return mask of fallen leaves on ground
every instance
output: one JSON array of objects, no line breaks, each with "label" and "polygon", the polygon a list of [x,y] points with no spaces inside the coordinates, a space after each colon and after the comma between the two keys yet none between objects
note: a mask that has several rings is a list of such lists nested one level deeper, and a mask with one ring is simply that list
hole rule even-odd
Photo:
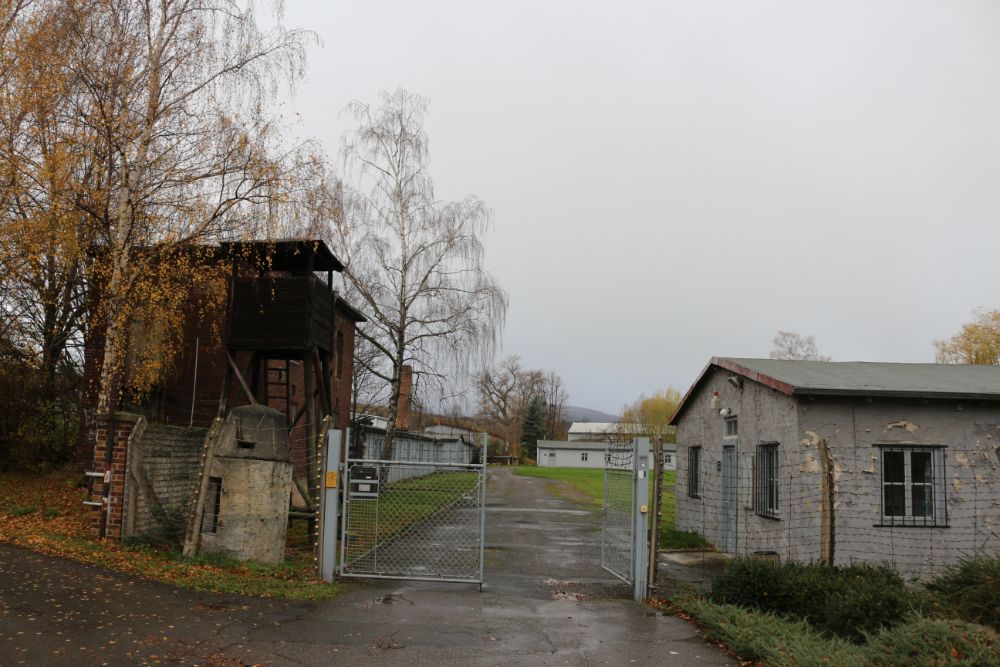
[{"label": "fallen leaves on ground", "polygon": [[300,599],[321,599],[335,596],[338,586],[315,579],[311,555],[296,555],[277,567],[222,559],[184,559],[175,553],[143,547],[128,547],[116,541],[90,537],[91,509],[81,504],[86,498],[86,489],[79,482],[79,475],[71,471],[53,471],[45,473],[0,472],[0,540],[42,552],[104,567],[199,591],[211,591],[255,596]]}]

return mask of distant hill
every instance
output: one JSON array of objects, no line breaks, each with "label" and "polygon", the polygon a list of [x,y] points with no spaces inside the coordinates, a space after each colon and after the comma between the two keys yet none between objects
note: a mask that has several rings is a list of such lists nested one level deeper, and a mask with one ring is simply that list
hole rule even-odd
[{"label": "distant hill", "polygon": [[598,410],[568,405],[563,408],[563,419],[568,422],[618,422],[619,416],[606,413]]}]

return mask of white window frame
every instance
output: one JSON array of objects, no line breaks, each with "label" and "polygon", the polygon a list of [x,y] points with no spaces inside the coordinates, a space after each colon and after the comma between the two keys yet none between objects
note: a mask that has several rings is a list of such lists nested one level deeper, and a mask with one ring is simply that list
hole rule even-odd
[{"label": "white window frame", "polygon": [[[723,423],[723,438],[728,440],[738,438],[738,417],[736,416],[725,417]],[[730,426],[732,426],[732,432],[730,432]]]},{"label": "white window frame", "polygon": [[588,452],[581,452],[581,462],[587,462],[588,460]]},{"label": "white window frame", "polygon": [[[890,445],[878,445],[879,481],[879,502],[881,526],[906,527],[944,527],[948,525],[947,517],[946,494],[947,490],[945,460],[946,447],[940,446]],[[888,482],[885,478],[885,455],[891,452],[901,452],[904,457],[904,478],[902,482]],[[917,452],[931,454],[931,479],[927,482],[913,482],[912,455]],[[889,515],[885,513],[886,505],[885,494],[887,487],[902,487],[904,491],[904,515]],[[931,514],[916,516],[913,512],[913,486],[922,486],[931,493],[932,499],[930,504]]]}]

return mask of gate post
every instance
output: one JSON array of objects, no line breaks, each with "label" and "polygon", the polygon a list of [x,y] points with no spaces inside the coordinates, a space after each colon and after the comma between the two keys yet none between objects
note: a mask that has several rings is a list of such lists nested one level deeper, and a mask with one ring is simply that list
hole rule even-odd
[{"label": "gate post", "polygon": [[649,543],[648,545],[649,490],[650,452],[649,438],[636,438],[634,443],[633,472],[633,564],[634,600],[640,602],[645,600],[648,594]]},{"label": "gate post", "polygon": [[319,548],[319,561],[321,577],[324,581],[330,582],[334,580],[336,569],[337,524],[339,511],[339,495],[341,484],[340,475],[342,467],[342,446],[344,431],[332,429],[328,431],[326,450],[324,458],[324,471],[319,509],[321,522]]}]

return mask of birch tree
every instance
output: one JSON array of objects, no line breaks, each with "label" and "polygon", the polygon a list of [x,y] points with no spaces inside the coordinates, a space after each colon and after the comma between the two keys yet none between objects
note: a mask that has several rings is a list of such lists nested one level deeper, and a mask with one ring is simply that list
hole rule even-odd
[{"label": "birch tree", "polygon": [[400,89],[383,95],[380,108],[354,101],[346,110],[359,124],[345,139],[342,153],[346,172],[345,186],[330,199],[332,245],[344,263],[348,296],[359,303],[369,320],[358,332],[380,353],[367,368],[389,386],[387,431],[381,452],[382,458],[392,458],[400,393],[400,368],[410,364],[426,389],[429,381],[448,382],[490,359],[505,320],[508,297],[485,267],[482,238],[493,220],[490,208],[473,196],[450,202],[436,200],[429,168],[428,138],[424,126],[428,100]]},{"label": "birch tree", "polygon": [[773,359],[819,361],[831,361],[830,357],[819,354],[814,335],[802,336],[794,332],[778,331],[772,341],[772,349],[769,356]]},{"label": "birch tree", "polygon": [[[306,33],[276,28],[267,32],[259,29],[253,6],[230,0],[108,0],[90,5],[77,30],[79,50],[74,59],[76,116],[82,120],[88,137],[89,163],[80,173],[77,206],[97,230],[100,261],[95,263],[92,281],[100,286],[99,317],[105,340],[98,395],[98,411],[108,411],[120,389],[131,323],[143,315],[163,314],[165,306],[180,304],[170,293],[186,283],[199,263],[177,249],[226,238],[269,235],[294,187],[294,158],[283,148],[278,123],[265,110],[280,81],[294,82],[302,73]],[[164,327],[176,331],[176,322],[161,321]]]}]

